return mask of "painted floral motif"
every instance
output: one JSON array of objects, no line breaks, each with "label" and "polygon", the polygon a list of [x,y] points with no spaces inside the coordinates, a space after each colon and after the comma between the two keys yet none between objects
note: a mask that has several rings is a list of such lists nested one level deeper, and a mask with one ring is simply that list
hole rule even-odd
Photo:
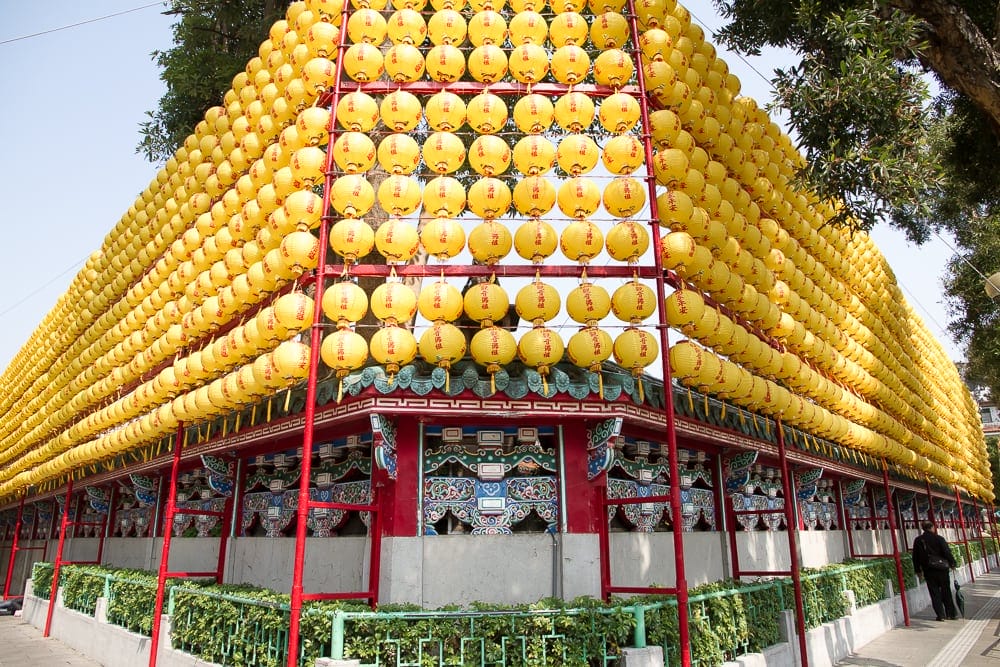
[{"label": "painted floral motif", "polygon": [[472,534],[512,534],[512,528],[534,512],[549,525],[549,530],[553,532],[558,515],[557,484],[555,476],[534,476],[530,477],[518,477],[486,482],[471,477],[426,477],[424,483],[424,511],[425,534],[430,535],[438,534],[433,524],[437,523],[449,513],[459,521],[470,528]]}]

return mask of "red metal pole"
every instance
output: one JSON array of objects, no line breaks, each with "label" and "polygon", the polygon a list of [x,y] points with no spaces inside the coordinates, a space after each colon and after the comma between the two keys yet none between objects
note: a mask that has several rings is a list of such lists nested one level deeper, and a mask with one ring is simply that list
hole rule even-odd
[{"label": "red metal pole", "polygon": [[848,511],[846,505],[843,500],[843,489],[842,482],[838,482],[836,486],[838,499],[838,504],[840,505],[842,513],[842,518],[847,535],[850,557],[856,558],[856,552],[853,535],[853,520]]},{"label": "red metal pole", "polygon": [[971,582],[975,583],[975,579],[971,555],[971,551],[968,542],[968,538],[960,493],[958,487],[954,487],[959,519],[959,524],[961,529],[966,556]]},{"label": "red metal pole", "polygon": [[57,595],[62,558],[65,540],[68,527],[70,523],[69,518],[69,514],[73,490],[73,479],[71,475],[68,482],[64,505],[64,509],[61,521],[61,526],[59,540],[56,557],[54,565],[45,625],[43,633],[43,637],[48,637],[50,633],[51,624]]},{"label": "red metal pole", "polygon": [[[303,600],[303,575],[309,506],[309,491],[314,430],[317,376],[323,325],[322,297],[325,286],[327,253],[330,223],[331,199],[333,178],[337,107],[339,102],[347,31],[342,27],[346,27],[350,8],[348,3],[344,3],[335,72],[333,98],[330,105],[329,136],[325,168],[325,181],[322,199],[323,213],[319,230],[318,264],[315,273],[314,306],[313,321],[310,333],[310,361],[305,408],[298,502],[296,513],[296,538],[293,565],[293,576],[290,597],[290,618],[287,661],[288,667],[297,667],[299,662],[300,623]],[[381,524],[373,515],[371,524],[381,530]],[[375,553],[373,548],[371,560],[380,558],[380,553]],[[371,564],[375,572],[379,571],[378,565]]]},{"label": "red metal pole", "polygon": [[169,553],[174,515],[176,510],[176,490],[184,432],[184,423],[179,423],[176,432],[165,516],[164,520],[163,539],[158,575],[157,590],[153,613],[150,646],[149,667],[155,667],[157,659],[159,637],[163,605],[166,575],[168,571]]},{"label": "red metal pole", "polygon": [[383,513],[381,507],[376,501],[376,496],[381,496],[379,490],[382,486],[376,487],[373,483],[371,505],[378,507],[378,511],[372,512],[370,520],[371,526],[370,530],[371,552],[369,572],[369,592],[372,607],[374,607],[378,599],[380,582],[381,550]]},{"label": "red metal pole", "polygon": [[900,593],[903,614],[904,626],[909,627],[910,621],[904,576],[898,539],[897,538],[894,511],[892,500],[892,493],[889,484],[889,478],[885,461],[883,458],[883,486],[886,497],[886,507],[892,541],[894,561]]},{"label": "red metal pole", "polygon": [[609,589],[611,585],[610,558],[609,531],[607,515],[607,486],[605,477],[599,485],[597,490],[601,515],[598,518],[598,531],[600,558],[601,600],[608,601],[610,596]]},{"label": "red metal pole", "polygon": [[935,519],[935,515],[934,502],[932,491],[929,483],[929,479],[925,479],[925,481],[927,492],[929,504],[928,515],[928,520],[934,523]]},{"label": "red metal pole", "polygon": [[783,492],[785,499],[784,508],[789,548],[790,562],[790,569],[795,599],[796,623],[800,655],[800,667],[808,667],[808,649],[806,640],[805,615],[804,609],[801,576],[797,551],[797,530],[794,520],[794,511],[795,493],[792,483],[785,444],[781,419],[775,421],[780,464],[782,472],[782,480]]},{"label": "red metal pole", "polygon": [[240,477],[242,468],[238,465],[239,470],[235,471],[234,485],[232,494],[226,498],[223,511],[223,518],[219,520],[223,525],[220,534],[220,540],[218,550],[216,584],[222,584],[224,579],[224,575],[228,541],[236,505],[237,488],[241,482]]},{"label": "red metal pole", "polygon": [[996,519],[995,510],[996,512],[995,506],[991,505],[989,508],[989,514],[991,530],[991,538],[994,544],[996,561],[999,569],[1000,567],[1000,535],[998,535],[998,524]]},{"label": "red metal pole", "polygon": [[17,516],[15,522],[14,533],[5,581],[3,592],[3,600],[8,599],[10,590],[18,547],[23,515],[23,508],[27,494],[25,492],[21,497],[18,506]]},{"label": "red metal pole", "polygon": [[[663,383],[665,416],[670,482],[669,491],[675,567],[675,583],[678,612],[678,635],[681,667],[691,667],[691,657],[688,601],[689,597],[684,554],[683,519],[681,512],[680,480],[673,402],[671,371],[669,360],[669,333],[664,306],[666,295],[662,261],[662,244],[657,206],[656,185],[649,113],[649,102],[643,68],[639,65],[636,69],[642,127],[642,137],[647,171],[646,178],[649,195],[650,217],[649,221],[653,247],[653,259],[657,274],[656,283],[658,324]],[[638,41],[640,33],[635,13],[634,0],[627,0],[633,51],[636,55],[636,62],[640,63]]]},{"label": "red metal pole", "polygon": [[983,533],[982,513],[979,507],[976,499],[973,495],[972,500],[974,511],[974,517],[973,526],[977,534],[981,549],[982,556],[987,573],[990,571],[989,558]]}]

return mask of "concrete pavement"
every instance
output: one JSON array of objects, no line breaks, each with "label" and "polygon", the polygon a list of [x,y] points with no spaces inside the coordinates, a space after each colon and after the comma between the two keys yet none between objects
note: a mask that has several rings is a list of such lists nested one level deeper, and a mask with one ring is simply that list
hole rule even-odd
[{"label": "concrete pavement", "polygon": [[0,667],[100,667],[100,663],[83,656],[57,640],[43,637],[41,631],[17,617],[5,616],[0,618]]},{"label": "concrete pavement", "polygon": [[996,667],[1000,664],[1000,574],[995,571],[988,574],[977,576],[976,582],[963,585],[962,589],[966,602],[966,615],[964,619],[939,622],[934,620],[935,614],[930,607],[912,615],[910,627],[897,627],[864,646],[848,658],[838,663],[843,666],[896,667]]}]

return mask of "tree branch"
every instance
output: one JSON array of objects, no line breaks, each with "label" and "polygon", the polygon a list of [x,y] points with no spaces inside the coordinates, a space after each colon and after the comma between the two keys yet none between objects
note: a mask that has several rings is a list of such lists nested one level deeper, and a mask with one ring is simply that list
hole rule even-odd
[{"label": "tree branch", "polygon": [[967,96],[990,118],[995,129],[1000,129],[1000,54],[969,17],[959,6],[947,0],[889,0],[890,5],[921,19],[927,24],[927,47],[922,50],[922,56],[946,85]]}]

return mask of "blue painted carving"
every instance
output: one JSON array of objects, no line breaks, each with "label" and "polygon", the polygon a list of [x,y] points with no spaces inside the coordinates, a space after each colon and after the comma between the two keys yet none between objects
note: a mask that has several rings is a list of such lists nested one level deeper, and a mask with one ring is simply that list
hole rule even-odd
[{"label": "blue painted carving", "polygon": [[592,480],[602,473],[609,471],[615,459],[615,451],[610,442],[620,435],[623,421],[621,416],[601,422],[588,432],[588,479]]},{"label": "blue painted carving", "polygon": [[224,496],[228,496],[232,495],[235,484],[234,475],[235,466],[233,461],[207,455],[202,455],[201,459],[208,473],[207,480],[209,488],[220,495]]},{"label": "blue painted carving", "polygon": [[724,467],[725,489],[726,494],[738,493],[742,491],[749,481],[752,467],[757,460],[758,452],[754,450],[750,450],[728,457],[724,461]]},{"label": "blue painted carving", "polygon": [[385,470],[391,479],[396,479],[397,474],[396,459],[396,426],[392,421],[380,414],[371,414],[370,418],[374,439],[373,453],[376,463],[380,469]]},{"label": "blue painted carving", "polygon": [[[241,514],[241,535],[247,535],[250,528],[258,522],[264,527],[267,537],[280,537],[290,524],[295,515],[298,505],[298,490],[292,489],[280,493],[258,492],[245,494]],[[371,500],[371,487],[368,479],[338,483],[323,489],[310,489],[310,500],[324,502],[335,502],[349,504],[368,504]],[[344,524],[349,517],[349,511],[339,509],[311,508],[307,517],[307,527],[312,530],[315,537],[329,537],[334,535],[336,530]],[[360,512],[360,518],[366,526],[370,524],[370,512]]]},{"label": "blue painted carving", "polygon": [[102,487],[87,486],[85,489],[88,496],[88,503],[91,509],[102,515],[108,513],[109,501],[108,490]]},{"label": "blue painted carving", "polygon": [[426,477],[424,481],[424,510],[425,535],[437,535],[433,524],[439,522],[449,512],[474,534],[512,534],[512,528],[534,512],[548,524],[550,533],[554,531],[558,515],[557,482],[555,476],[535,476],[531,477],[516,477],[486,482],[470,477]]},{"label": "blue painted carving", "polygon": [[159,477],[146,476],[135,474],[130,474],[129,477],[132,484],[133,492],[139,505],[143,507],[154,505],[157,501],[157,492],[159,481]]}]

